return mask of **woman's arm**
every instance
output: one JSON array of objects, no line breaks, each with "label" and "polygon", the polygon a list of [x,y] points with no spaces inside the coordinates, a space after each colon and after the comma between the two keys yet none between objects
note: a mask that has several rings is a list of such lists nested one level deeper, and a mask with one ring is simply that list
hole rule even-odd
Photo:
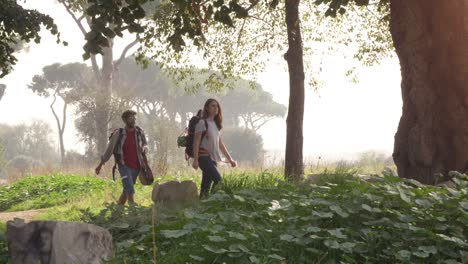
[{"label": "woman's arm", "polygon": [[220,149],[223,154],[228,160],[230,163],[232,167],[236,167],[237,163],[235,160],[233,160],[228,151],[221,137],[219,137],[219,143]]}]

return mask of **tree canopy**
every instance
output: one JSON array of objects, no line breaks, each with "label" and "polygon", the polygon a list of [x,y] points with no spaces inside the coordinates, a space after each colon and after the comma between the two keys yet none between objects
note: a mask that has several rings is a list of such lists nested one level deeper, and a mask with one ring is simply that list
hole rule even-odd
[{"label": "tree canopy", "polygon": [[[42,25],[53,34],[57,36],[57,43],[60,43],[60,33],[59,33],[56,25],[51,17],[34,10],[25,9],[14,0],[0,0],[0,78],[3,77],[12,71],[13,67],[17,62],[17,59],[14,54],[20,42],[29,42],[33,40],[34,42],[39,43],[41,39],[39,34]],[[67,45],[66,41],[61,43]]]}]

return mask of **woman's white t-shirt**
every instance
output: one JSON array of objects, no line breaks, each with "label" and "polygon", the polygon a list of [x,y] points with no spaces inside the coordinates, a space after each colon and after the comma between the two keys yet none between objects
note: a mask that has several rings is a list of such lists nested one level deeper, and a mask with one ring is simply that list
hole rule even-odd
[{"label": "woman's white t-shirt", "polygon": [[[207,125],[208,125],[208,129],[206,133],[203,137],[201,142],[200,147],[206,149],[209,153],[212,160],[217,161],[222,161],[220,154],[219,147],[219,141],[221,133],[218,129],[214,120],[210,120],[206,119]],[[205,131],[206,129],[205,121],[202,118],[197,124],[195,128],[195,133]]]}]

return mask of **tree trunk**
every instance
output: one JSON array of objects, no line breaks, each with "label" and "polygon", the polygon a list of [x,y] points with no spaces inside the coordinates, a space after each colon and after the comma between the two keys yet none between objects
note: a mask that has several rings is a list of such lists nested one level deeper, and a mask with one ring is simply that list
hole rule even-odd
[{"label": "tree trunk", "polygon": [[58,131],[59,139],[59,144],[61,160],[61,164],[63,165],[65,160],[65,152],[64,139],[63,139],[66,123],[66,116],[67,108],[68,104],[66,100],[62,100],[64,101],[64,105],[62,111],[62,123],[61,123],[59,118],[56,112],[55,113],[54,105],[57,99],[57,96],[55,92],[54,96],[54,99],[51,104],[50,107],[56,121]]},{"label": "tree trunk", "polygon": [[289,74],[290,95],[287,119],[287,133],[285,159],[285,175],[287,179],[293,181],[298,180],[303,173],[303,127],[304,105],[304,79],[303,52],[300,24],[299,13],[298,9],[300,0],[286,0],[285,8],[288,40],[289,49],[284,56],[288,64]]},{"label": "tree trunk", "polygon": [[96,114],[95,118],[97,133],[97,149],[99,156],[105,151],[108,141],[109,134],[108,127],[110,120],[110,104],[111,100],[112,88],[112,79],[114,71],[113,60],[113,39],[108,39],[109,43],[109,47],[103,49],[101,74],[100,87],[98,87],[99,91],[96,100]]},{"label": "tree trunk", "polygon": [[6,85],[2,84],[0,84],[0,100],[1,100],[3,96],[6,89]]},{"label": "tree trunk", "polygon": [[441,174],[447,177],[447,173],[452,170],[466,172],[468,167],[468,97],[468,21],[465,16],[468,12],[468,3],[464,1],[418,0],[391,0],[391,32],[398,57],[401,65],[403,110],[395,140],[393,157],[398,169],[398,174],[402,177],[415,179],[426,184],[434,184],[441,180],[436,176]]}]

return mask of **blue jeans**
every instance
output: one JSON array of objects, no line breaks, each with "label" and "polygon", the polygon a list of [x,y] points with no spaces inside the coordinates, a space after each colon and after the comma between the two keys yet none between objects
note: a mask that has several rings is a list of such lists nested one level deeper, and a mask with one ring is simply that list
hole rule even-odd
[{"label": "blue jeans", "polygon": [[140,170],[137,170],[124,165],[119,164],[118,167],[122,182],[123,188],[123,192],[129,195],[131,195],[135,193],[134,185],[139,174]]},{"label": "blue jeans", "polygon": [[200,198],[202,198],[208,196],[209,192],[213,190],[218,183],[222,181],[222,178],[217,168],[217,163],[214,161],[208,156],[199,156],[198,161],[199,159],[199,166],[202,171],[202,178],[200,194]]}]

